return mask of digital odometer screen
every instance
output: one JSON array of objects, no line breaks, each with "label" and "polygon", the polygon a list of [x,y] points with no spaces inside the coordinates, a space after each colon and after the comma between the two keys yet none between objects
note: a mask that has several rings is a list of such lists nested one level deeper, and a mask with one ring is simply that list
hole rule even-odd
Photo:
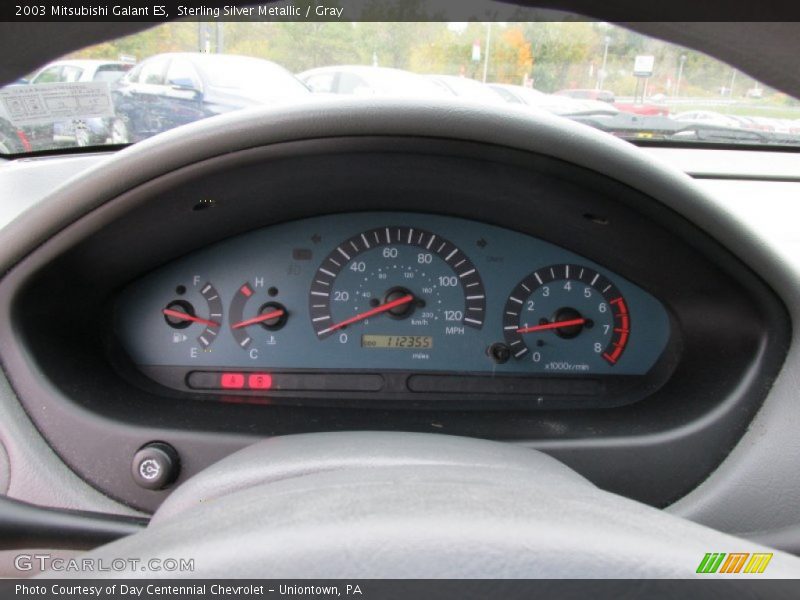
[{"label": "digital odometer screen", "polygon": [[362,347],[367,348],[411,349],[429,349],[433,347],[433,336],[425,336],[411,335],[407,336],[385,335],[362,335],[361,340]]}]

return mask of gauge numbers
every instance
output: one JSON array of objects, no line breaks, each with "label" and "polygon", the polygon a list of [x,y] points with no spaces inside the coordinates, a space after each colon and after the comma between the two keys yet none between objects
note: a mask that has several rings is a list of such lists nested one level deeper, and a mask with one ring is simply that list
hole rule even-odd
[{"label": "gauge numbers", "polygon": [[613,283],[595,270],[575,264],[558,264],[538,269],[519,282],[506,301],[503,317],[503,333],[511,354],[516,360],[530,360],[546,371],[571,372],[577,373],[593,371],[600,359],[613,367],[619,362],[630,338],[631,320],[626,301]]},{"label": "gauge numbers", "polygon": [[456,335],[467,327],[480,329],[485,321],[486,299],[483,283],[476,267],[462,251],[448,240],[428,231],[406,226],[386,226],[365,231],[350,238],[339,245],[324,259],[316,272],[311,286],[309,300],[311,323],[319,339],[324,339],[348,327],[358,326],[365,331],[381,335],[408,336],[435,333]]}]

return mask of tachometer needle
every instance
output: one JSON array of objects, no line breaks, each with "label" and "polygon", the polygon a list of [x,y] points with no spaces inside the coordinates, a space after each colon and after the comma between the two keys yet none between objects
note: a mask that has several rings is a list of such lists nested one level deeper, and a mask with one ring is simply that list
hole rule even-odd
[{"label": "tachometer needle", "polygon": [[201,318],[190,314],[166,308],[162,309],[162,313],[167,316],[186,321],[196,322],[212,327],[220,327],[219,323]]},{"label": "tachometer needle", "polygon": [[528,333],[545,330],[558,329],[564,327],[576,326],[585,324],[587,320],[582,318],[547,323],[539,325],[516,329],[516,333]]},{"label": "tachometer needle", "polygon": [[285,310],[277,310],[262,314],[250,319],[242,321],[233,325],[231,329],[237,329],[260,323],[272,319],[279,318],[285,314]]},{"label": "tachometer needle", "polygon": [[319,334],[325,334],[342,328],[353,323],[366,319],[372,316],[377,315],[403,305],[410,303],[415,299],[413,295],[408,294],[397,299],[378,306],[372,309],[356,315],[319,332]]}]

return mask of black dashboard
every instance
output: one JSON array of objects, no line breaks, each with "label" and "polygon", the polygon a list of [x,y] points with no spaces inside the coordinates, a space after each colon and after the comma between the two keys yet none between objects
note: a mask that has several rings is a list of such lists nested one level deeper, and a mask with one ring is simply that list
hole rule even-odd
[{"label": "black dashboard", "polygon": [[74,470],[104,492],[132,506],[151,511],[169,491],[140,489],[130,478],[130,459],[137,449],[154,440],[170,443],[181,454],[181,481],[256,438],[292,433],[346,430],[422,431],[505,440],[544,449],[605,488],[661,507],[676,499],[708,475],[740,438],[784,358],[788,342],[786,310],[764,283],[714,240],[646,194],[599,172],[539,153],[484,143],[409,136],[370,136],[305,140],[231,150],[164,173],[112,198],[67,227],[17,265],[0,284],[0,334],[16,341],[0,349],[19,399],[52,446]]}]

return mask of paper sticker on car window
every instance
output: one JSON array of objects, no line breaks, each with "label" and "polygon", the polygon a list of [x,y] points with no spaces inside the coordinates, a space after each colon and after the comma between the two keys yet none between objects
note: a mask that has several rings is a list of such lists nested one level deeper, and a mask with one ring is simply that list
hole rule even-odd
[{"label": "paper sticker on car window", "polygon": [[9,120],[16,126],[44,124],[66,119],[112,117],[114,113],[108,82],[86,82],[84,83],[56,83],[14,86],[0,90],[0,102]]}]

